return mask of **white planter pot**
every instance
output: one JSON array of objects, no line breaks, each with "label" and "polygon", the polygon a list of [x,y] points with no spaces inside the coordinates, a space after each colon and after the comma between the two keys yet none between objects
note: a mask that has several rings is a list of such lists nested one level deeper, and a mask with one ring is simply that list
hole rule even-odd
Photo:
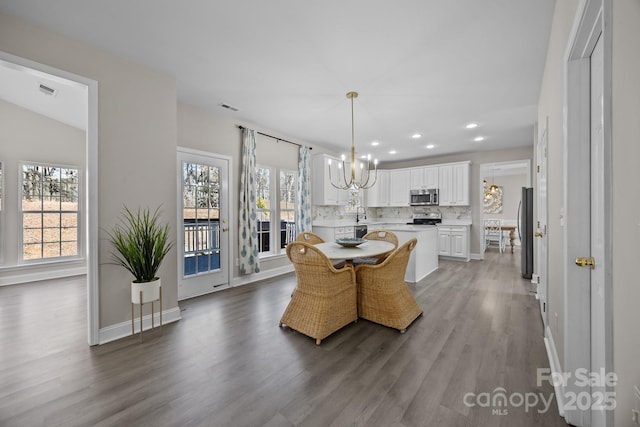
[{"label": "white planter pot", "polygon": [[[155,301],[160,299],[160,293],[161,281],[159,277],[158,279],[150,282],[145,282],[141,283],[131,282],[131,302],[134,304],[144,304],[150,302]],[[142,301],[141,296],[140,292],[142,292]]]}]

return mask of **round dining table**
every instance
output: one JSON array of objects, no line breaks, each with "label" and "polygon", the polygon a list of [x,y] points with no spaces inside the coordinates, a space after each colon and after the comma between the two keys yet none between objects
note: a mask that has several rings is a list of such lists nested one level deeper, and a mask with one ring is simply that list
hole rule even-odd
[{"label": "round dining table", "polygon": [[355,247],[345,247],[335,242],[329,242],[319,243],[313,246],[319,248],[330,260],[340,260],[344,259],[348,263],[352,263],[353,259],[360,258],[368,258],[387,253],[394,250],[395,246],[389,242],[377,240],[367,240],[367,241]]}]

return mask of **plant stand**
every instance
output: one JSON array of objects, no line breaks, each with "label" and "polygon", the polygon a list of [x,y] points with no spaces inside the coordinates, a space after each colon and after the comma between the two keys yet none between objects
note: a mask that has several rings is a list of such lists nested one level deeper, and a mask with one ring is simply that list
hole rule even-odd
[{"label": "plant stand", "polygon": [[[143,343],[143,304],[151,302],[151,329],[155,329],[154,318],[154,302],[159,300],[159,309],[160,331],[162,335],[162,313],[163,309],[162,304],[162,288],[159,280],[156,281],[142,284],[138,283],[132,283],[131,317],[132,321],[132,336],[135,336],[135,322],[134,305],[139,304],[140,332],[140,343]],[[148,287],[151,289],[144,289],[144,287]]]}]

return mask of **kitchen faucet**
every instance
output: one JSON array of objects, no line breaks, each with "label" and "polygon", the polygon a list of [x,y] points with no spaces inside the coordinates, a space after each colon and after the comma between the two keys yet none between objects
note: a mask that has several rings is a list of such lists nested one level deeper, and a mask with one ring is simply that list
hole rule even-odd
[{"label": "kitchen faucet", "polygon": [[363,215],[363,219],[366,220],[366,207],[356,206],[356,223],[359,223],[360,219],[359,218],[359,211],[361,207],[362,209]]}]

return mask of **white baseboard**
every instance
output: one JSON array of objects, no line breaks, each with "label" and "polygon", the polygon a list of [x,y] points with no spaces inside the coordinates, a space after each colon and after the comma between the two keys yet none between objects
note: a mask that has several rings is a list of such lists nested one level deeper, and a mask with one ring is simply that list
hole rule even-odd
[{"label": "white baseboard", "polygon": [[[564,378],[562,375],[562,368],[560,364],[556,348],[550,328],[546,326],[544,341],[551,371],[556,378]],[[554,381],[554,388],[556,400],[558,407],[558,411],[560,416],[564,417],[564,387],[561,381]]]},{"label": "white baseboard", "polygon": [[485,258],[479,253],[471,253],[470,255],[470,259],[475,260],[482,260]]},{"label": "white baseboard", "polygon": [[53,279],[83,275],[87,274],[87,270],[86,266],[82,266],[78,267],[65,268],[57,270],[53,269],[49,270],[33,271],[29,271],[25,268],[17,268],[15,273],[10,275],[4,275],[0,276],[0,286],[6,286],[39,281]]},{"label": "white baseboard", "polygon": [[[103,344],[129,336],[131,336],[131,321],[126,321],[118,324],[108,326],[99,330],[99,340],[98,344]],[[163,310],[163,325],[175,322],[181,319],[179,306],[168,310]],[[143,330],[145,331],[151,329],[151,314],[143,316]],[[157,311],[154,315],[155,328],[157,328],[160,324],[160,316]],[[137,316],[134,325],[136,333],[139,332],[140,324]]]},{"label": "white baseboard", "polygon": [[295,271],[292,264],[276,268],[270,269],[266,271],[238,277],[233,279],[230,283],[231,287],[239,286],[275,277]]}]

